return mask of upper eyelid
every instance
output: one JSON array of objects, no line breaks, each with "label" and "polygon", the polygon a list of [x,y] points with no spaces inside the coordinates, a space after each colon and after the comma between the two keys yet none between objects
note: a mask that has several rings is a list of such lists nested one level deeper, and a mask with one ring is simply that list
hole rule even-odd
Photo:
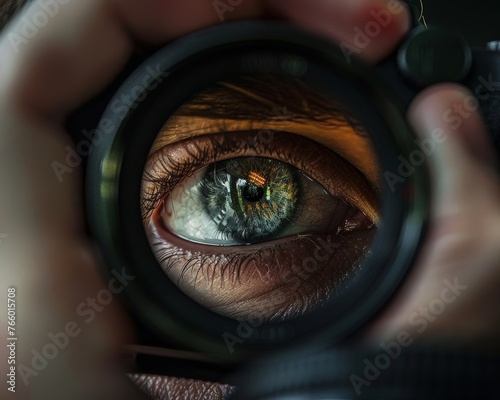
[{"label": "upper eyelid", "polygon": [[[254,120],[245,121],[245,125],[243,126],[241,121],[217,120],[207,120],[203,128],[194,123],[189,125],[191,130],[186,129],[186,127],[181,131],[178,129],[170,127],[168,123],[165,128],[160,131],[148,157],[148,160],[152,158],[165,147],[178,142],[191,139],[195,139],[201,136],[228,132],[241,131],[251,131],[255,130],[255,125],[261,121]],[[168,136],[170,140],[166,140]],[[176,125],[174,121],[173,125]]]},{"label": "upper eyelid", "polygon": [[[248,119],[213,118],[197,117],[193,116],[194,120],[187,116],[177,115],[173,115],[168,121],[158,135],[149,155],[150,158],[163,147],[182,140],[191,139],[204,135],[237,131],[255,131],[259,130],[263,132],[272,131],[289,131],[288,124],[293,124],[306,126],[311,124],[312,121],[302,116],[292,116],[286,117],[279,115],[270,116],[265,119],[254,118]],[[347,127],[347,124],[336,124],[331,120],[319,121],[314,122],[322,129],[337,129],[340,127]]]},{"label": "upper eyelid", "polygon": [[201,136],[226,132],[246,131],[271,132],[287,132],[305,137],[331,149],[361,171],[375,187],[379,187],[380,181],[380,174],[378,161],[375,155],[370,138],[365,133],[354,129],[348,125],[330,122],[311,122],[296,118],[288,121],[270,121],[250,120],[252,121],[207,119],[190,120],[174,116],[163,128],[151,150],[150,159],[166,146],[183,140],[194,139]]},{"label": "upper eyelid", "polygon": [[[168,188],[180,182],[168,176],[171,171],[167,164],[172,162],[176,175],[181,175],[193,170],[192,166],[198,166],[222,160],[222,155],[227,158],[253,155],[271,157],[287,162],[297,167],[316,180],[328,186],[330,193],[359,208],[374,221],[378,221],[378,212],[375,198],[376,188],[364,174],[354,166],[333,151],[330,157],[320,160],[316,158],[321,154],[325,154],[327,148],[310,139],[287,132],[276,132],[276,142],[267,144],[263,147],[257,148],[250,145],[241,146],[242,139],[241,135],[245,133],[249,139],[254,132],[230,132],[226,134],[213,135],[209,137],[203,137],[204,144],[199,143],[199,147],[211,153],[204,154],[199,160],[194,160],[185,146],[193,145],[190,140],[174,144],[173,153],[185,154],[185,160],[169,157],[164,158],[161,153],[157,153],[155,157],[149,160],[145,170],[145,178],[143,182],[143,195],[150,197],[145,200],[153,203],[159,200],[148,192],[148,187],[155,186],[153,192],[168,192]],[[360,203],[359,193],[372,193],[374,197],[364,202]],[[346,181],[341,175],[347,173],[356,175]],[[318,167],[318,162],[325,168],[326,163],[335,163],[325,170]],[[180,173],[176,168],[185,167],[184,172]],[[305,154],[305,149],[309,149],[309,153]],[[161,190],[156,187],[163,184]],[[286,154],[290,159],[283,158]],[[168,182],[169,186],[165,187]]]}]

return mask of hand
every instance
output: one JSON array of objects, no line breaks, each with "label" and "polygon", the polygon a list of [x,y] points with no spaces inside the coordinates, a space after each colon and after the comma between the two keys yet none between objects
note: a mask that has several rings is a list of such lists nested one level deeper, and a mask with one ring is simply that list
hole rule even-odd
[{"label": "hand", "polygon": [[471,103],[472,94],[458,85],[443,84],[429,89],[420,94],[409,110],[409,118],[421,138],[431,138],[436,129],[444,131],[443,141],[428,159],[432,184],[432,209],[429,230],[419,258],[405,282],[371,327],[370,332],[372,339],[380,340],[396,339],[407,331],[413,340],[463,346],[499,348],[498,336],[500,332],[500,313],[496,305],[500,299],[500,184],[498,173],[499,162],[492,142],[489,138],[478,110],[461,114],[450,114],[450,110]]},{"label": "hand", "polygon": [[[65,146],[71,144],[62,126],[65,117],[99,92],[116,76],[136,47],[159,45],[198,29],[221,22],[213,4],[204,0],[176,1],[91,0],[85,1],[71,0],[32,38],[14,47],[11,34],[22,35],[23,21],[18,19],[4,31],[0,41],[0,143],[0,199],[1,231],[8,235],[0,251],[3,294],[9,286],[16,286],[19,312],[16,328],[19,332],[18,363],[32,369],[33,350],[40,352],[51,340],[48,335],[66,331],[68,323],[78,321],[79,334],[73,325],[69,345],[33,375],[25,375],[29,385],[24,385],[22,375],[17,377],[17,393],[23,395],[32,394],[32,398],[142,398],[140,394],[123,378],[115,358],[122,344],[130,340],[130,328],[115,301],[96,314],[91,323],[82,323],[76,309],[89,297],[95,297],[110,282],[102,282],[97,270],[97,257],[85,234],[81,200],[81,172],[77,169],[60,184],[50,164],[66,156]],[[494,207],[498,194],[498,179],[478,156],[470,154],[461,139],[471,136],[447,129],[450,138],[436,154],[432,167],[440,178],[436,182],[436,216],[441,216],[449,203],[446,196],[463,198],[460,202],[471,216],[448,228],[456,232],[485,224],[483,241],[472,240],[469,264],[463,264],[462,269],[468,271],[478,257],[484,257],[484,262],[468,285],[471,289],[479,281],[498,286],[490,276],[498,276],[498,256],[492,244],[499,234],[493,222],[498,221],[499,211]],[[368,0],[364,2],[291,0],[287,2],[247,0],[222,15],[227,20],[263,17],[286,18],[305,28],[327,36],[338,42],[354,44],[354,27],[363,26],[373,17],[371,13],[388,7],[394,1]],[[451,236],[450,230],[432,235],[417,268],[401,292],[400,308],[390,307],[377,332],[392,332],[401,326],[402,315],[420,305],[421,299],[410,295],[437,272],[430,267],[449,259],[453,247],[437,246],[432,237]],[[408,15],[405,11],[393,15],[391,23],[358,54],[367,61],[376,62],[394,50],[408,27]],[[442,96],[450,96],[450,91],[444,88],[417,100],[412,113],[413,119]],[[479,118],[475,114],[462,125],[470,133],[482,128]],[[463,154],[470,168],[456,168],[457,160]],[[460,192],[461,184],[473,182],[477,190]],[[482,295],[468,302],[473,309],[481,307]],[[24,14],[29,21],[34,15],[36,3]],[[472,148],[478,152],[485,150],[479,139]],[[460,265],[449,269],[447,263],[445,277],[457,270]],[[468,203],[482,201],[477,210]],[[459,171],[466,172],[467,182],[463,181]],[[415,121],[423,135],[426,129]],[[475,212],[483,217],[479,220],[473,218]],[[453,326],[443,323],[449,331]]]},{"label": "hand", "polygon": [[[83,399],[140,398],[144,396],[123,377],[116,359],[121,345],[131,340],[131,329],[114,298],[107,307],[91,307],[89,302],[114,282],[103,282],[97,270],[98,259],[84,230],[83,206],[81,201],[82,171],[77,168],[60,184],[51,166],[53,161],[64,159],[70,140],[62,125],[65,117],[101,91],[118,74],[136,47],[161,45],[195,30],[221,22],[213,4],[204,0],[177,1],[169,0],[122,1],[100,0],[69,0],[64,6],[55,1],[56,9],[41,29],[27,37],[25,25],[39,17],[42,1],[34,3],[21,18],[17,18],[4,30],[0,40],[0,166],[2,233],[9,235],[1,249],[2,293],[7,293],[7,286],[16,287],[17,314],[16,331],[20,338],[17,350],[17,395],[34,399],[61,398]],[[262,17],[287,18],[306,28],[326,35],[336,40],[351,43],[354,35],[352,27],[366,22],[370,11],[387,7],[386,0],[374,0],[354,6],[351,2],[261,1],[248,0],[221,15],[227,20]],[[408,17],[402,7],[401,11],[361,55],[372,63],[390,53],[408,28]],[[144,384],[161,396],[168,393],[178,398],[204,390],[199,385],[186,392],[181,385],[150,382]],[[8,312],[1,313],[3,322]]]}]

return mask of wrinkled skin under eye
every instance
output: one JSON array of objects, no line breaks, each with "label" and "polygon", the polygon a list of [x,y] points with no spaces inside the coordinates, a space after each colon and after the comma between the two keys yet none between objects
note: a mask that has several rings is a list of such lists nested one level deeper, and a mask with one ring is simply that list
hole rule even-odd
[{"label": "wrinkled skin under eye", "polygon": [[[199,303],[224,315],[235,318],[263,317],[270,320],[278,320],[295,316],[318,305],[343,287],[347,279],[355,276],[360,262],[365,256],[375,230],[376,192],[359,171],[327,149],[307,139],[283,133],[283,142],[276,143],[276,151],[272,145],[260,146],[244,137],[251,132],[219,135],[212,137],[197,138],[195,147],[191,140],[168,146],[152,156],[146,168],[146,176],[143,188],[143,204],[147,204],[152,210],[143,209],[146,229],[154,252],[164,271],[182,290]],[[182,206],[182,196],[189,196],[189,189],[196,188],[206,196],[215,191],[209,180],[197,185],[208,173],[199,168],[214,168],[214,163],[227,167],[228,163],[240,162],[239,169],[251,169],[235,179],[253,180],[253,187],[241,184],[239,194],[246,192],[247,198],[258,202],[265,193],[264,176],[255,161],[277,165],[287,163],[282,177],[292,176],[304,178],[312,186],[316,185],[323,198],[330,201],[323,210],[317,210],[323,202],[317,202],[301,213],[315,215],[313,219],[304,219],[294,227],[292,216],[287,222],[287,227],[279,232],[268,232],[259,239],[253,240],[243,232],[222,235],[214,230],[217,224],[205,203],[190,205],[203,213],[204,221],[191,231],[181,222],[182,218],[196,220],[196,212],[171,211]],[[282,189],[286,193],[296,193],[304,182],[297,179],[296,187],[289,182]],[[228,197],[235,196],[233,204],[241,203],[236,185]],[[184,161],[189,167],[182,180],[180,164]],[[221,188],[229,184],[222,173]],[[156,187],[161,181],[163,186],[162,192]],[[200,228],[205,228],[204,237],[200,236]],[[303,198],[300,206],[308,207]],[[207,227],[209,221],[215,226]],[[310,224],[314,219],[317,226]]]}]

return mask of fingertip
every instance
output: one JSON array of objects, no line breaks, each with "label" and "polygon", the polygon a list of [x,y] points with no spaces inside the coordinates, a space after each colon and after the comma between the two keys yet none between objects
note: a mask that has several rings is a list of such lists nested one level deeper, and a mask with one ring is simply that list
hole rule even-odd
[{"label": "fingertip", "polygon": [[375,62],[384,58],[393,51],[409,30],[411,23],[409,8],[402,2],[398,0],[334,0],[330,1],[322,0],[307,1],[303,0],[290,0],[285,3],[277,0],[269,0],[279,14],[293,21],[300,26],[308,30],[326,37],[340,44],[348,57],[357,56],[369,62]]},{"label": "fingertip", "polygon": [[466,88],[457,84],[445,83],[433,86],[425,90],[416,97],[409,109],[408,116],[418,135],[426,137],[436,132],[440,132],[449,139],[456,140],[464,150],[479,159],[485,164],[497,166],[497,158],[492,141],[482,117],[479,100]]},{"label": "fingertip", "polygon": [[418,119],[424,114],[443,114],[445,110],[455,103],[463,102],[464,98],[471,94],[467,90],[466,88],[458,84],[450,83],[444,83],[440,84],[437,84],[423,90],[414,99],[409,109],[409,116],[413,122],[418,123],[426,120]]}]

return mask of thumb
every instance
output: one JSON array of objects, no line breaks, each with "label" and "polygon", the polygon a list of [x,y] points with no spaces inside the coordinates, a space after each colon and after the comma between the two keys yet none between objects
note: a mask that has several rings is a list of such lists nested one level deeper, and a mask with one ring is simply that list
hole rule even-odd
[{"label": "thumb", "polygon": [[[500,282],[500,250],[498,244],[500,236],[500,182],[496,169],[497,161],[480,114],[477,101],[466,89],[456,85],[446,84],[433,87],[425,91],[416,98],[409,111],[409,119],[421,141],[425,143],[432,192],[430,221],[426,238],[415,264],[395,296],[368,329],[368,335],[374,338],[393,338],[403,331],[413,332],[413,338],[421,340],[443,338],[460,338],[467,340],[489,337],[497,337],[500,321],[500,315],[492,305],[498,303]],[[426,314],[432,304],[441,303],[445,282],[458,282],[467,289],[465,294],[446,304],[445,313],[432,315]],[[421,321],[422,325],[414,323]]]},{"label": "thumb", "polygon": [[[466,204],[478,205],[477,201],[481,199],[481,203],[488,200],[494,200],[495,205],[498,204],[498,179],[495,172],[498,162],[493,143],[488,134],[480,113],[478,100],[463,87],[452,84],[443,84],[432,87],[421,93],[415,100],[409,110],[409,119],[421,140],[430,140],[434,142],[434,152],[429,155],[428,162],[431,173],[432,188],[434,193],[433,203],[434,207],[433,214],[444,216],[457,212],[457,207]],[[493,192],[496,198],[492,197]]]}]

